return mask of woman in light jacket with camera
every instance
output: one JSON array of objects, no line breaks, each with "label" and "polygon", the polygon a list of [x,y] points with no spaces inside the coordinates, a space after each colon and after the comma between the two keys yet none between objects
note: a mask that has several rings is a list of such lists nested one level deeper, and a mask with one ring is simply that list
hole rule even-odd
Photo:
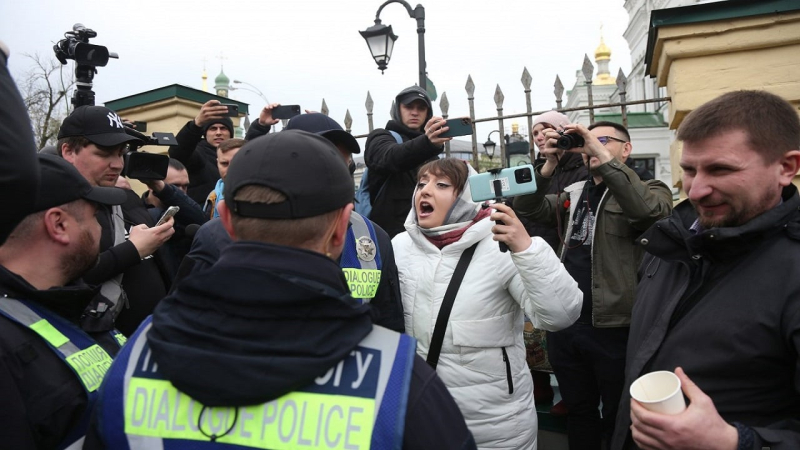
[{"label": "woman in light jacket with camera", "polygon": [[[403,301],[406,332],[418,340],[417,352],[424,358],[428,358],[435,326],[450,280],[463,253],[474,245],[474,253],[457,292],[446,327],[436,370],[457,402],[480,448],[536,449],[537,423],[531,376],[526,364],[523,331],[524,314],[528,315],[535,327],[551,331],[560,330],[572,324],[581,312],[582,294],[549,245],[539,237],[531,238],[510,207],[497,203],[486,207],[472,201],[467,178],[474,170],[462,160],[440,158],[421,167],[410,213],[405,223],[406,231],[393,239]],[[511,251],[504,253],[499,250],[498,241],[506,244]]]}]

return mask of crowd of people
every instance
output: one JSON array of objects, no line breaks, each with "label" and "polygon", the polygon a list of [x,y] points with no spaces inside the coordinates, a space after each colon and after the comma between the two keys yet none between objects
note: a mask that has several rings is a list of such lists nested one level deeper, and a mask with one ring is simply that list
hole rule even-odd
[{"label": "crowd of people", "polygon": [[[121,175],[129,144],[140,144],[117,113],[101,106],[79,106],[62,122],[54,154],[36,153],[24,106],[0,52],[0,127],[6,137],[0,144],[0,184],[10,195],[0,228],[0,447],[27,449],[274,448],[537,449],[537,403],[553,401],[550,374],[529,363],[533,345],[545,353],[562,393],[569,449],[800,449],[800,293],[792,275],[800,248],[800,195],[792,182],[800,167],[800,117],[788,102],[763,90],[727,93],[693,110],[680,125],[682,185],[688,199],[674,206],[670,187],[628,166],[634,144],[627,129],[616,123],[574,124],[556,110],[537,116],[531,134],[539,152],[533,170],[538,191],[501,202],[473,202],[468,179],[476,172],[467,162],[442,156],[447,128],[424,90],[413,85],[396,95],[389,123],[369,134],[363,153],[369,172],[367,191],[371,208],[354,212],[353,156],[363,151],[356,139],[327,115],[310,112],[293,117],[279,133],[272,130],[275,104],[265,105],[243,139],[235,139],[227,108],[212,99],[178,132],[164,180],[148,180],[141,196],[132,191]],[[674,370],[690,403],[682,414],[654,412],[628,394],[631,384],[645,373]],[[562,133],[581,136],[585,144],[569,149],[557,148]],[[180,207],[175,217],[160,220],[166,209]],[[536,329],[536,343],[524,338]]]}]

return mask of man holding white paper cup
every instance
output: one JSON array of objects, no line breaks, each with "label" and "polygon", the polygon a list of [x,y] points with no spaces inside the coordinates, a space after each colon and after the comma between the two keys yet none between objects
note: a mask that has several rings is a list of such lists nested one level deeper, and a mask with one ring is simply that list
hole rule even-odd
[{"label": "man holding white paper cup", "polygon": [[[612,448],[677,449],[800,449],[800,277],[796,276],[800,258],[800,197],[792,181],[800,168],[800,121],[796,109],[780,97],[761,91],[730,92],[699,107],[685,118],[677,133],[684,146],[680,162],[683,172],[683,186],[690,201],[677,205],[671,216],[658,222],[638,239],[648,252],[639,270],[640,281],[630,330],[626,372],[626,388],[619,409]],[[679,396],[669,375],[653,384],[653,372],[674,370],[689,405],[682,411]],[[678,403],[674,410],[659,410],[669,397]]]}]

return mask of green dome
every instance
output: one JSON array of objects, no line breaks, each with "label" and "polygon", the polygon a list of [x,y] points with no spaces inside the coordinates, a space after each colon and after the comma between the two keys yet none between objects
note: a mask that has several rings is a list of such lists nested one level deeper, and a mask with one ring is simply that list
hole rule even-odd
[{"label": "green dome", "polygon": [[215,78],[215,85],[218,86],[228,86],[230,82],[230,79],[225,75],[223,70],[221,68],[221,71],[219,75]]}]

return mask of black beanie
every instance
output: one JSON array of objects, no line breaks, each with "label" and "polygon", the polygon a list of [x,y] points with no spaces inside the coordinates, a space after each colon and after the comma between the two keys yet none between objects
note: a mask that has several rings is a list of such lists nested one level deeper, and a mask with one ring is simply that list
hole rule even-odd
[{"label": "black beanie", "polygon": [[219,119],[214,119],[203,126],[203,135],[205,135],[207,131],[212,125],[217,124],[221,124],[229,130],[231,138],[235,137],[232,120],[228,117],[224,117]]}]

